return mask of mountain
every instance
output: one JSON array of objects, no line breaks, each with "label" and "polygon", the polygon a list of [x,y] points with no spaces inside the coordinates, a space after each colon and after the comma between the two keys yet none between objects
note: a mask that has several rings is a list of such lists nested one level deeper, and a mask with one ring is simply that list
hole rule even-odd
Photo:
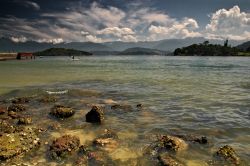
[{"label": "mountain", "polygon": [[137,47],[133,47],[135,48],[130,48],[123,51],[118,54],[121,55],[164,55],[167,54],[163,51],[158,50],[154,49],[145,48]]},{"label": "mountain", "polygon": [[58,48],[51,48],[40,52],[33,53],[37,56],[89,56],[93,54],[88,52],[76,50],[74,49]]},{"label": "mountain", "polygon": [[[29,41],[22,43],[17,43],[7,38],[0,38],[0,52],[35,52],[40,51],[54,47],[57,48],[63,48],[74,49],[82,51],[105,53],[106,52],[107,53],[112,52],[110,53],[118,52],[131,48],[137,47],[167,51],[173,51],[177,48],[181,48],[189,45],[203,43],[206,39],[201,37],[199,38],[174,39],[169,39],[157,41],[149,41],[129,42],[125,42],[119,41],[99,43],[87,42],[73,42],[56,44],[48,43],[41,43],[34,41]],[[243,41],[237,41],[231,40],[230,39],[229,44],[233,46],[239,45]],[[223,44],[224,40],[208,40],[213,44]]]},{"label": "mountain", "polygon": [[21,43],[22,42],[17,43],[7,38],[0,38],[0,52],[36,52],[51,48],[63,48],[74,49],[82,51],[89,51],[87,52],[96,51],[113,51],[113,49],[108,47],[104,45],[99,43],[85,42],[78,42],[62,43],[58,44],[48,43],[41,43],[34,41],[29,41]]},{"label": "mountain", "polygon": [[250,41],[246,41],[248,42],[245,42],[237,46],[238,49],[245,51],[250,51]]}]

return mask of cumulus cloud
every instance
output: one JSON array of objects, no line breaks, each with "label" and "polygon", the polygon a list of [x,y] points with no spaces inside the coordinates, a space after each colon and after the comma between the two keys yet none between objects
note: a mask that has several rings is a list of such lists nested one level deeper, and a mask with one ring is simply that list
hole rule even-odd
[{"label": "cumulus cloud", "polygon": [[44,43],[50,43],[57,44],[62,43],[65,41],[61,38],[56,38],[52,39],[41,39],[37,40],[38,42],[42,43],[46,42]]},{"label": "cumulus cloud", "polygon": [[207,36],[218,36],[221,38],[228,38],[238,40],[250,39],[250,34],[249,36],[250,30],[250,13],[242,12],[241,11],[239,7],[240,6],[235,6],[230,9],[221,9],[211,14],[210,22],[206,27]]},{"label": "cumulus cloud", "polygon": [[184,18],[182,21],[172,20],[172,23],[164,26],[159,26],[151,25],[148,29],[148,30],[151,35],[151,40],[152,38],[154,39],[158,38],[162,39],[167,38],[181,38],[192,37],[196,37],[201,36],[201,33],[194,31],[199,28],[198,24],[195,19],[189,18]]}]

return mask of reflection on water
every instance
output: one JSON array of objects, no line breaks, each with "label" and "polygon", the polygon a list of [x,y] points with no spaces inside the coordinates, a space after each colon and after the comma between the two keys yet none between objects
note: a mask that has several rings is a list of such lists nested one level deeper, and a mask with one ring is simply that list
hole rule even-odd
[{"label": "reflection on water", "polygon": [[[34,115],[35,125],[46,126],[53,123],[60,123],[60,128],[44,136],[49,142],[54,138],[66,133],[79,136],[82,144],[90,144],[105,128],[109,128],[117,132],[121,144],[115,151],[108,153],[112,160],[120,160],[119,164],[130,165],[147,162],[141,160],[145,146],[151,142],[155,134],[163,133],[188,134],[193,133],[207,136],[211,142],[210,147],[191,146],[188,151],[178,154],[176,158],[188,165],[206,165],[206,161],[210,160],[213,153],[222,145],[230,144],[245,162],[250,161],[250,103],[250,75],[250,59],[242,57],[211,57],[207,58],[201,57],[148,57],[144,56],[138,57],[125,56],[119,57],[106,56],[102,57],[81,57],[81,61],[71,61],[66,58],[45,58],[33,61],[8,61],[0,63],[0,100],[17,96],[39,96],[44,94],[46,90],[56,91],[61,90],[69,90],[67,94],[59,95],[57,103],[70,106],[76,110],[75,117],[62,121],[58,121],[48,116],[49,109],[53,106],[53,103],[45,104],[34,102],[29,103],[29,114]],[[108,110],[105,114],[105,123],[100,126],[93,126],[85,122],[85,114],[90,110],[91,106],[97,104],[104,107]],[[138,103],[142,103],[144,107],[141,111],[123,112],[115,112],[110,110],[110,105],[116,103],[125,103],[135,107]],[[45,146],[32,156],[28,155],[22,159],[27,162],[34,159],[43,163],[47,162]]]}]

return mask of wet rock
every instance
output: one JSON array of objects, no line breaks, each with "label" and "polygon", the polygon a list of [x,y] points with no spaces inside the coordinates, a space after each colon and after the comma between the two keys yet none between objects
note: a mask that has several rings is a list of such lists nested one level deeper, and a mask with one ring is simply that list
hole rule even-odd
[{"label": "wet rock", "polygon": [[39,139],[36,134],[32,129],[29,128],[18,132],[16,132],[9,134],[5,134],[0,137],[0,160],[6,160],[14,157],[24,153],[28,152],[36,147],[38,147],[40,144]]},{"label": "wet rock", "polygon": [[240,163],[240,159],[237,155],[233,148],[231,146],[227,145],[226,146],[220,147],[218,151],[216,153],[217,157],[218,157],[224,161],[235,165],[239,165]]},{"label": "wet rock", "polygon": [[0,115],[5,114],[7,111],[8,110],[4,107],[0,106]]},{"label": "wet rock", "polygon": [[53,159],[59,159],[64,158],[76,151],[79,148],[80,142],[79,138],[75,136],[68,135],[64,135],[64,136],[58,138],[54,140],[50,146],[49,151],[50,157]]},{"label": "wet rock", "polygon": [[104,119],[104,115],[103,111],[100,107],[94,106],[93,106],[91,110],[92,111],[89,111],[86,115],[86,122],[93,123],[103,123]]},{"label": "wet rock", "polygon": [[22,125],[28,125],[32,123],[32,118],[30,117],[21,117],[20,119],[19,117],[17,124]]},{"label": "wet rock", "polygon": [[162,136],[159,140],[161,145],[162,146],[166,149],[168,150],[172,150],[176,152],[179,151],[187,149],[188,146],[184,140],[180,138],[172,136],[164,135],[166,136]]},{"label": "wet rock", "polygon": [[19,97],[21,98],[16,98],[12,100],[12,103],[17,104],[24,104],[30,102],[30,98],[26,97]]},{"label": "wet rock", "polygon": [[183,140],[195,143],[204,144],[208,144],[208,140],[207,137],[203,136],[191,135],[175,135],[178,137],[183,139]]},{"label": "wet rock", "polygon": [[54,96],[50,95],[46,95],[39,99],[40,102],[47,103],[52,103],[57,101],[57,98]]},{"label": "wet rock", "polygon": [[4,120],[1,120],[0,123],[0,136],[4,134],[5,133],[9,133],[7,134],[12,133],[15,131],[15,127],[8,122]]},{"label": "wet rock", "polygon": [[61,124],[59,123],[53,123],[48,126],[48,130],[57,130],[61,128]]},{"label": "wet rock", "polygon": [[183,139],[173,136],[165,135],[158,137],[157,141],[154,142],[147,147],[145,153],[146,154],[150,155],[154,157],[159,155],[162,151],[163,152],[169,151],[176,152],[182,151],[187,149],[188,145]]},{"label": "wet rock", "polygon": [[15,112],[21,112],[26,110],[26,107],[24,105],[20,104],[14,104],[10,105],[7,109],[10,113],[10,111]]},{"label": "wet rock", "polygon": [[16,112],[12,111],[8,111],[8,116],[12,118],[12,119],[16,119],[20,117],[20,115]]},{"label": "wet rock", "polygon": [[133,110],[132,106],[131,105],[121,104],[114,104],[116,105],[112,105],[111,108],[113,110],[118,110],[126,112],[132,112]]},{"label": "wet rock", "polygon": [[182,164],[178,161],[168,154],[166,153],[164,153],[160,155],[159,154],[158,159],[159,161],[162,166],[185,166]]},{"label": "wet rock", "polygon": [[50,114],[58,118],[67,118],[73,116],[75,112],[72,108],[63,106],[61,105],[55,105],[51,110]]},{"label": "wet rock", "polygon": [[137,104],[136,107],[138,109],[142,109],[143,107],[143,105],[141,104]]},{"label": "wet rock", "polygon": [[102,148],[102,149],[110,152],[114,150],[118,147],[118,136],[113,131],[106,129],[105,128],[104,134],[103,134],[94,140],[93,143],[96,146]]}]

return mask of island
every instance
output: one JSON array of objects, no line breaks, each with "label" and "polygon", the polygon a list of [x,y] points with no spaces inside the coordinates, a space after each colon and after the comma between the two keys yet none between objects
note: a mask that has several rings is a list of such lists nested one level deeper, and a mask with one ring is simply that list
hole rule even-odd
[{"label": "island", "polygon": [[73,49],[61,48],[49,48],[51,49],[47,49],[43,51],[37,52],[34,53],[35,56],[89,56],[93,55],[92,53],[78,50]]},{"label": "island", "polygon": [[120,51],[118,55],[165,55],[165,52],[160,50],[147,48],[137,47],[133,47],[135,48],[129,48],[121,52]]},{"label": "island", "polygon": [[209,41],[204,41],[203,43],[199,44],[193,44],[189,46],[175,49],[174,54],[176,56],[238,56],[240,51],[238,48],[229,46],[228,44],[228,40],[227,39],[224,43],[224,45],[214,44],[210,44]]}]

